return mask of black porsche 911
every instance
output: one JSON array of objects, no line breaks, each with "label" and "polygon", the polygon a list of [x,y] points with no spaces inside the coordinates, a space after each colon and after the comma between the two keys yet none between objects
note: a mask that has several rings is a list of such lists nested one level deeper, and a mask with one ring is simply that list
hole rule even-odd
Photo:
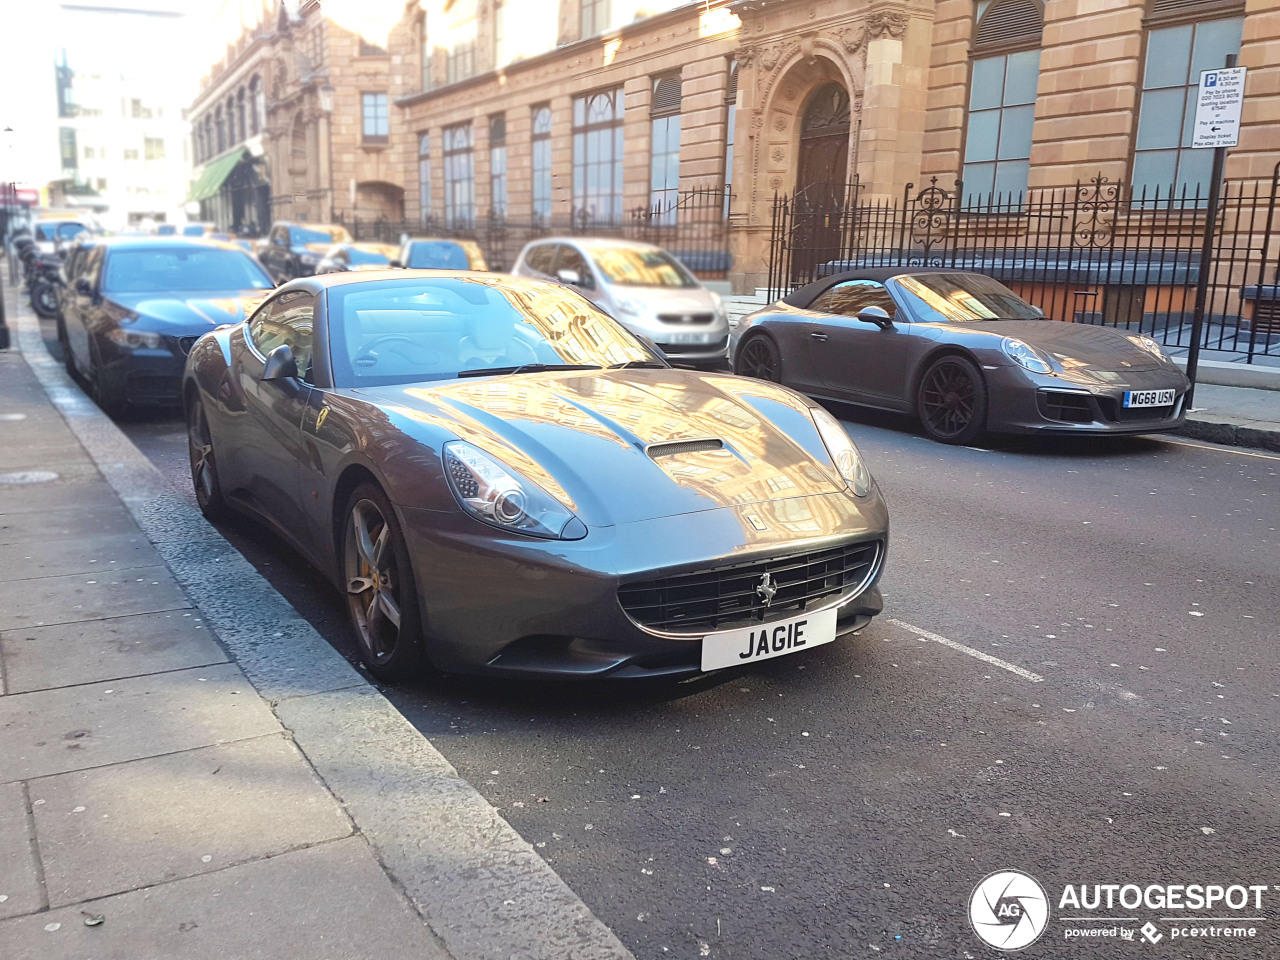
[{"label": "black porsche 911", "polygon": [[786,387],[720,373],[680,370],[577,293],[555,283],[491,274],[407,271],[392,274],[347,272],[296,280],[278,289],[249,319],[202,336],[188,356],[184,384],[192,478],[197,501],[210,517],[229,507],[253,513],[329,576],[344,595],[361,656],[375,676],[402,678],[425,659],[442,669],[519,676],[656,676],[716,670],[809,649],[865,626],[883,605],[877,587],[889,536],[886,506],[856,447],[830,413]]},{"label": "black porsche 911", "polygon": [[742,320],[734,332],[732,354],[736,373],[782,383],[812,396],[916,415],[931,438],[945,443],[970,444],[986,432],[1143,433],[1175,429],[1185,422],[1184,398],[1190,381],[1152,338],[1108,327],[1055,321],[989,276],[957,270],[888,268],[846,272],[811,283]]}]

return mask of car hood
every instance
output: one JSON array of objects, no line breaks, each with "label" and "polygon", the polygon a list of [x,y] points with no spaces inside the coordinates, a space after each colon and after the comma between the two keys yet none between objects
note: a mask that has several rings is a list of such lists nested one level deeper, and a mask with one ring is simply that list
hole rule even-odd
[{"label": "car hood", "polygon": [[160,332],[181,331],[185,334],[198,334],[221,325],[240,322],[270,294],[272,290],[249,290],[241,291],[157,294],[153,292],[133,294],[106,294],[107,299],[138,316],[147,326]]},{"label": "car hood", "polygon": [[970,322],[963,325],[965,330],[978,330],[1021,340],[1051,355],[1068,373],[1076,371],[1091,373],[1101,370],[1121,373],[1159,368],[1164,364],[1139,346],[1125,334],[1114,328],[1090,324],[1043,320],[1007,320]]},{"label": "car hood", "polygon": [[[394,414],[434,425],[486,451],[541,485],[593,526],[619,524],[720,508],[846,491],[808,414],[808,401],[788,390],[748,378],[675,370],[628,371],[518,375],[354,391]],[[700,450],[663,449],[661,445],[693,440],[719,440],[722,447]]]}]

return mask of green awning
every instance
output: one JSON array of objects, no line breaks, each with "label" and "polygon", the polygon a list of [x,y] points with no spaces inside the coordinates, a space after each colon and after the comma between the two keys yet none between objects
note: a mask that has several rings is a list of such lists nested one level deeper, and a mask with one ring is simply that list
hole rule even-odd
[{"label": "green awning", "polygon": [[191,188],[186,202],[195,202],[210,198],[217,194],[227,178],[245,156],[245,150],[237,150],[208,164]]}]

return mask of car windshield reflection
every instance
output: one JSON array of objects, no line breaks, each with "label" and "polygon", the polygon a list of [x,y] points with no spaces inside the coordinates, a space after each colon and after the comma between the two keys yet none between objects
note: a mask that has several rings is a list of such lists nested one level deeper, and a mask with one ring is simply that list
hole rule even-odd
[{"label": "car windshield reflection", "polygon": [[610,283],[621,286],[650,287],[697,287],[697,282],[673,257],[661,250],[651,250],[622,247],[603,247],[590,250],[592,258]]},{"label": "car windshield reflection", "polygon": [[172,291],[196,292],[235,291],[255,289],[270,289],[273,285],[263,269],[249,256],[241,250],[184,245],[180,248],[128,250],[120,249],[112,251],[107,263],[103,290],[115,293],[138,293]]},{"label": "car windshield reflection", "polygon": [[340,387],[374,386],[550,369],[593,369],[641,361],[657,361],[657,357],[631,334],[579,296],[556,285],[474,277],[419,279],[338,286],[328,289],[329,328],[335,384]]},{"label": "car windshield reflection", "polygon": [[930,273],[905,275],[896,278],[901,290],[911,298],[914,311],[923,322],[966,322],[1008,319],[1043,319],[1043,312],[1027,302],[1001,283],[989,277],[973,274]]}]

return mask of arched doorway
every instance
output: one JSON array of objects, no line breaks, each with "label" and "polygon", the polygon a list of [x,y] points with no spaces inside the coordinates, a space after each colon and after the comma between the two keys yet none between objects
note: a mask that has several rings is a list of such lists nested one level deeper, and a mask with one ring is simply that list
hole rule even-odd
[{"label": "arched doorway", "polygon": [[811,95],[802,114],[800,134],[800,148],[795,195],[798,201],[820,206],[829,205],[831,201],[842,202],[848,177],[848,153],[851,124],[851,106],[849,93],[841,83],[833,81],[821,86]]}]

